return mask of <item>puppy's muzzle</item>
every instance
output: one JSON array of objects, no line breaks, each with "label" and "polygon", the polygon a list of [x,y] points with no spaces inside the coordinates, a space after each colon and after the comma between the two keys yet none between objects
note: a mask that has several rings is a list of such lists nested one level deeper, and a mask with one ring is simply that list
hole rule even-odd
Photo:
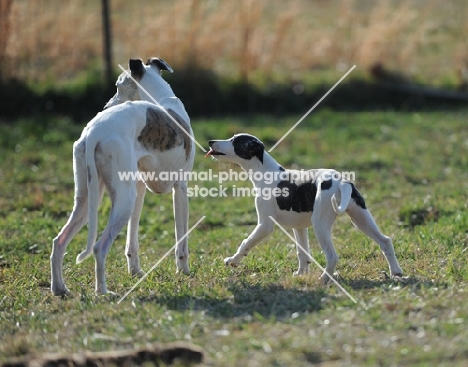
[{"label": "puppy's muzzle", "polygon": [[217,151],[214,147],[213,149],[213,144],[216,143],[216,140],[211,140],[207,143],[209,143],[210,149],[206,154],[205,157],[212,156],[221,155],[225,155],[227,154]]}]

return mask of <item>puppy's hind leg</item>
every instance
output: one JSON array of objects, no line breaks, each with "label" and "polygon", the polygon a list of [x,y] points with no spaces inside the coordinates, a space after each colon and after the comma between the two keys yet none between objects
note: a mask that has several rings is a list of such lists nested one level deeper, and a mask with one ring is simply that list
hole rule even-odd
[{"label": "puppy's hind leg", "polygon": [[128,224],[127,235],[127,241],[126,245],[125,254],[127,258],[128,268],[129,273],[133,276],[139,276],[143,275],[140,265],[140,261],[138,252],[139,248],[138,233],[140,216],[144,201],[146,191],[146,187],[145,183],[141,181],[137,181],[136,186],[137,195],[134,209],[131,215],[130,220]]},{"label": "puppy's hind leg", "polygon": [[325,255],[327,261],[325,271],[320,278],[325,284],[330,280],[329,275],[333,275],[338,260],[338,256],[333,245],[331,234],[333,223],[336,217],[336,214],[330,206],[324,203],[322,197],[317,196],[312,217],[312,223],[315,235]]},{"label": "puppy's hind leg", "polygon": [[295,236],[296,242],[297,255],[299,264],[299,269],[293,274],[298,275],[307,274],[309,271],[310,257],[308,237],[308,232],[307,228],[294,228],[293,231]]},{"label": "puppy's hind leg", "polygon": [[392,276],[402,276],[402,270],[397,260],[394,250],[393,244],[391,239],[381,233],[370,212],[366,209],[359,207],[356,203],[352,202],[349,206],[347,212],[355,226],[362,232],[375,241],[380,247],[389,265],[390,271]]}]

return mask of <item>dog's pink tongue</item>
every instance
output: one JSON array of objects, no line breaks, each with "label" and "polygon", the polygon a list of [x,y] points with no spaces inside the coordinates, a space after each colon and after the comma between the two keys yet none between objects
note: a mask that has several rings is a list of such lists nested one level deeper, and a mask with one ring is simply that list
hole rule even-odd
[{"label": "dog's pink tongue", "polygon": [[210,150],[205,154],[205,158],[211,155],[214,151],[211,147]]}]

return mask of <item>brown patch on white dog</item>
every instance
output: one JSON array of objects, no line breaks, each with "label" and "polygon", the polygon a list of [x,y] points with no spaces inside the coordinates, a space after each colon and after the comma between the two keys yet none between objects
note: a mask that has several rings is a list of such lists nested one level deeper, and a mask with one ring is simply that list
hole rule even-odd
[{"label": "brown patch on white dog", "polygon": [[170,109],[166,111],[177,121],[178,125],[162,110],[153,108],[148,108],[146,115],[146,124],[139,135],[138,140],[145,148],[149,150],[153,149],[161,151],[167,151],[183,144],[184,145],[187,160],[190,155],[192,141],[189,136],[190,134],[190,130],[188,124],[176,113]]}]

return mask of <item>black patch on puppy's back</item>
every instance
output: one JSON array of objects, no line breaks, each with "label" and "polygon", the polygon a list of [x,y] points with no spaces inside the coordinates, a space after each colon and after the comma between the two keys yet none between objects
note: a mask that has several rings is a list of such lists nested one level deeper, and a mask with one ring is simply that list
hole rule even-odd
[{"label": "black patch on puppy's back", "polygon": [[321,186],[321,190],[327,190],[331,188],[332,186],[332,180],[330,179],[326,181],[322,181]]},{"label": "black patch on puppy's back", "polygon": [[358,189],[357,190],[355,185],[351,182],[349,183],[351,186],[351,199],[353,199],[355,203],[363,209],[367,209],[366,207],[366,203],[364,200],[364,199]]},{"label": "black patch on puppy's back", "polygon": [[352,188],[351,198],[355,201],[355,203],[363,209],[367,209],[366,206],[364,198],[362,196],[353,183],[349,182]]},{"label": "black patch on puppy's back", "polygon": [[317,187],[315,183],[311,181],[301,183],[291,182],[288,180],[283,180],[278,185],[278,187],[283,193],[283,189],[287,189],[288,195],[286,196],[280,195],[276,197],[278,207],[282,210],[293,211],[298,213],[307,212],[313,212],[317,190]]}]

